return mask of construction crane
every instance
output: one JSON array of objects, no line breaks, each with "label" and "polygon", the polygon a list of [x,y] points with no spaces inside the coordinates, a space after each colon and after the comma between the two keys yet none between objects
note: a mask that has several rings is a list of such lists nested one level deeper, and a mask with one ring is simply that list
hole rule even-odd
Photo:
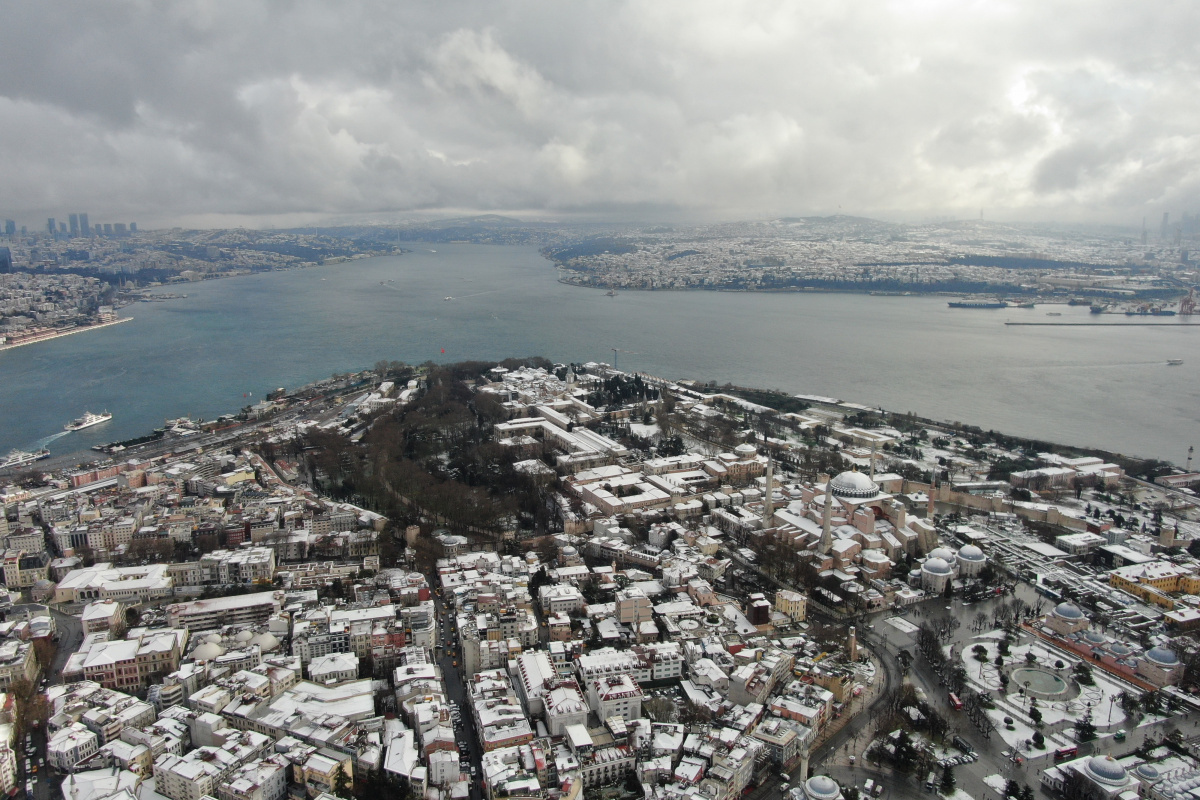
[{"label": "construction crane", "polygon": [[1195,286],[1189,292],[1180,302],[1179,315],[1184,316],[1191,316],[1195,311],[1196,304],[1195,295]]}]

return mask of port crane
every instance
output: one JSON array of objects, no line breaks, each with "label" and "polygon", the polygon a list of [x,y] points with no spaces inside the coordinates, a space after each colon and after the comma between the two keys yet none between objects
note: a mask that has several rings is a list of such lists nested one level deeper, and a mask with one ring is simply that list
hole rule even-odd
[{"label": "port crane", "polygon": [[1195,313],[1196,304],[1195,293],[1195,286],[1189,292],[1180,302],[1179,315],[1184,316],[1189,316]]}]

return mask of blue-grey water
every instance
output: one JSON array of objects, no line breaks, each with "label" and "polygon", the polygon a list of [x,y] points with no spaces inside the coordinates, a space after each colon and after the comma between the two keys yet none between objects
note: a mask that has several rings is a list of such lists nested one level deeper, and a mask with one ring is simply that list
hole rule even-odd
[{"label": "blue-grey water", "polygon": [[[414,363],[540,355],[559,361],[611,360],[617,347],[620,367],[672,378],[691,378],[825,395],[1023,435],[1184,463],[1189,444],[1200,444],[1200,330],[1170,322],[1160,327],[1005,327],[1003,321],[1094,321],[1086,309],[1056,306],[996,311],[951,310],[945,298],[848,295],[685,292],[623,292],[616,296],[557,283],[555,270],[530,247],[412,244],[412,253],[321,267],[210,281],[177,289],[186,299],[127,307],[128,323],[0,353],[0,453],[44,443],[85,410],[111,410],[113,421],[48,441],[55,456],[83,450],[93,444],[143,435],[167,419],[187,414],[205,419],[232,412],[277,386],[291,387],[388,359]],[[1183,366],[1166,366],[1167,358],[1185,358]]]}]

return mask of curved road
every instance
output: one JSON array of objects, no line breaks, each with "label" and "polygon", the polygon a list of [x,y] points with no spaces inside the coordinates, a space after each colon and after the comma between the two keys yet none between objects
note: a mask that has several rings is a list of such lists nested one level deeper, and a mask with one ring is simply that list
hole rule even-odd
[{"label": "curved road", "polygon": [[810,772],[815,774],[815,768],[833,756],[836,751],[879,717],[877,713],[899,687],[901,680],[900,670],[893,652],[889,650],[886,641],[877,637],[869,629],[864,632],[862,639],[865,646],[875,653],[883,669],[885,682],[875,700],[865,709],[861,709],[837,732],[815,750],[810,756]]}]

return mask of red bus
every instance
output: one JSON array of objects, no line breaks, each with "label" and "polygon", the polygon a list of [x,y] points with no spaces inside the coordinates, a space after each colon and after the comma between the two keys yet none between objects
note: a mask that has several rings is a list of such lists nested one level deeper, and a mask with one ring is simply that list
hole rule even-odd
[{"label": "red bus", "polygon": [[959,697],[955,693],[951,692],[948,696],[950,704],[955,711],[961,711],[963,708],[963,704]]},{"label": "red bus", "polygon": [[1057,761],[1076,756],[1078,753],[1078,746],[1069,746],[1067,747],[1060,748],[1055,751],[1054,758]]}]

